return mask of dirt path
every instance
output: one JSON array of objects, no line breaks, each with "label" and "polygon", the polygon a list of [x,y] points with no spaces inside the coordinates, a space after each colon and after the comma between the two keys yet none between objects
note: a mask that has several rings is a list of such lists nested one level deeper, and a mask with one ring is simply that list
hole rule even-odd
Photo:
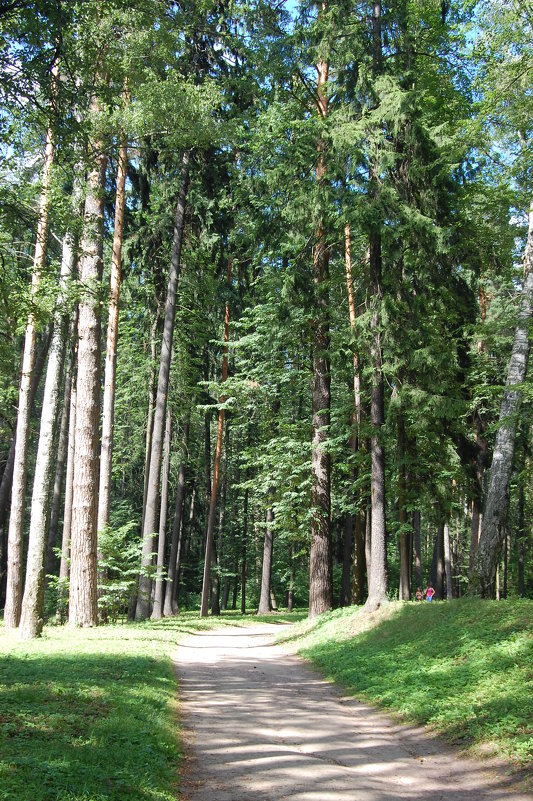
[{"label": "dirt path", "polygon": [[255,626],[224,629],[189,636],[178,649],[176,664],[180,685],[181,712],[185,743],[181,801],[395,801],[399,799],[435,801],[532,801],[533,796],[514,792],[503,777],[492,776],[478,764],[457,758],[440,744],[426,738],[421,730],[400,726],[363,703],[346,698],[299,659],[272,643],[281,626],[263,624]]}]

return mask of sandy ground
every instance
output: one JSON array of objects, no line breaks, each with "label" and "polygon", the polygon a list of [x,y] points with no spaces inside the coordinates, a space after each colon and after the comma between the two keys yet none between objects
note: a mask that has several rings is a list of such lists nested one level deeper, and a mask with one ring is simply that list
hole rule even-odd
[{"label": "sandy ground", "polygon": [[180,686],[181,721],[185,747],[181,801],[374,801],[392,801],[398,799],[442,801],[532,801],[533,795],[516,792],[504,774],[488,773],[486,766],[461,758],[420,729],[401,726],[368,705],[344,697],[340,691],[320,678],[306,663],[272,643],[281,626],[273,624],[261,624],[251,627],[226,628],[188,636],[177,650],[176,665]]}]

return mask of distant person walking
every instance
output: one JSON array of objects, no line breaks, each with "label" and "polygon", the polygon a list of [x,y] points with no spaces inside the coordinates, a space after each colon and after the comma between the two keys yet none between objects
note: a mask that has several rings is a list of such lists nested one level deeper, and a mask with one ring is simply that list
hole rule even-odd
[{"label": "distant person walking", "polygon": [[418,587],[415,594],[415,599],[418,603],[424,599],[424,593],[421,587]]},{"label": "distant person walking", "polygon": [[435,592],[434,588],[430,585],[428,585],[426,589],[426,600],[430,603],[433,599]]}]

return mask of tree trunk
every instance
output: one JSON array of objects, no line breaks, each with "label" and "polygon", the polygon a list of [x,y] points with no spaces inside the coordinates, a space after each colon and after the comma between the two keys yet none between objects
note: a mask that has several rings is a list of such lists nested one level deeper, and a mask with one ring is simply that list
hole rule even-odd
[{"label": "tree trunk", "polygon": [[289,612],[293,611],[294,605],[294,545],[291,543],[289,550],[289,558],[290,562],[289,571],[289,581],[287,603],[287,609]]},{"label": "tree trunk", "polygon": [[344,531],[343,540],[342,563],[341,589],[339,602],[340,606],[349,606],[351,599],[351,587],[350,578],[353,546],[354,538],[353,534],[354,524],[354,517],[347,511],[344,516]]},{"label": "tree trunk", "polygon": [[77,347],[77,327],[74,332],[73,351],[73,366],[72,385],[70,401],[67,455],[67,463],[65,481],[65,492],[61,554],[59,573],[58,605],[56,614],[60,622],[64,622],[66,610],[66,585],[69,573],[69,563],[70,541],[72,518],[73,485],[75,452],[76,418],[77,395],[76,382]]},{"label": "tree trunk", "polygon": [[215,557],[216,565],[217,569],[214,578],[211,605],[211,613],[216,616],[220,615],[221,607],[221,575],[224,563],[224,526],[226,502],[227,484],[227,462],[229,447],[229,425],[226,425],[224,451],[222,459],[222,465],[221,476],[222,480],[220,501],[219,508],[219,520],[218,533]]},{"label": "tree trunk", "polygon": [[[22,577],[23,539],[27,465],[30,428],[32,374],[35,363],[37,324],[33,308],[31,308],[26,325],[22,366],[19,393],[15,451],[13,471],[10,520],[9,524],[7,554],[7,581],[4,620],[6,628],[15,628],[19,625],[22,599]],[[49,216],[51,174],[55,151],[54,132],[51,123],[47,131],[38,217],[36,241],[32,272],[31,291],[31,303],[33,307],[41,282],[42,274],[45,264]],[[55,99],[59,78],[58,62],[55,58],[52,68],[52,94]]]},{"label": "tree trunk", "polygon": [[494,581],[504,539],[509,501],[509,486],[512,469],[517,422],[521,399],[520,385],[525,379],[530,348],[529,331],[533,300],[533,199],[529,211],[529,224],[528,237],[524,255],[524,284],[504,394],[501,406],[498,431],[496,437],[479,543],[470,584],[471,591],[479,593],[483,597],[494,596]]},{"label": "tree trunk", "polygon": [[[213,474],[210,497],[208,521],[206,535],[206,542],[201,603],[201,617],[207,616],[208,610],[211,564],[213,553],[213,546],[217,493],[218,489],[224,420],[225,413],[222,407],[218,413],[217,437],[215,451]],[[229,324],[230,316],[229,301],[226,300],[224,330],[224,348],[222,370],[222,383],[226,382],[228,371],[228,358]],[[227,285],[231,286],[232,261],[229,257],[227,269]],[[224,404],[226,397],[222,396],[219,403]]]},{"label": "tree trunk", "polygon": [[136,612],[137,621],[149,617],[152,582],[147,572],[152,564],[153,541],[156,529],[160,478],[163,446],[163,433],[165,422],[170,370],[178,284],[181,262],[181,252],[185,222],[185,208],[189,175],[189,151],[185,151],[182,158],[181,181],[175,218],[173,244],[168,285],[156,401],[155,407],[145,514],[143,526],[143,541],[142,564],[139,582]]},{"label": "tree trunk", "polygon": [[[312,507],[310,562],[309,619],[330,609],[332,605],[331,501],[331,461],[326,445],[329,436],[331,396],[329,316],[329,250],[327,246],[324,220],[321,216],[316,224],[313,257],[313,273],[315,314],[313,322],[313,350],[312,423],[313,430],[311,503]],[[328,98],[326,89],[329,67],[328,62],[319,57],[317,65],[318,80],[317,91],[317,103],[319,119],[326,119],[328,112]],[[322,187],[326,177],[326,142],[320,137],[317,144],[317,155],[316,182]],[[321,5],[322,13],[326,11],[327,3],[323,1]]]},{"label": "tree trunk", "polygon": [[521,598],[525,597],[525,545],[526,541],[525,520],[525,482],[522,474],[519,480],[518,522],[518,529],[517,533],[518,547],[518,593]]},{"label": "tree trunk", "polygon": [[[74,465],[70,555],[69,622],[71,626],[96,626],[98,621],[97,570],[97,529],[99,458],[100,366],[101,312],[99,296],[102,271],[104,199],[107,158],[100,142],[94,142],[95,162],[89,170],[85,202],[84,223],[79,270],[80,285],[83,289],[79,307],[78,336],[78,364],[76,398],[75,460]],[[98,99],[94,96],[91,101],[90,114],[97,114],[101,111]]]},{"label": "tree trunk", "polygon": [[419,588],[423,589],[422,563],[421,560],[421,517],[420,510],[413,511],[412,521],[413,531],[415,572],[416,584]]},{"label": "tree trunk", "polygon": [[65,464],[67,458],[69,427],[70,402],[72,389],[75,351],[74,346],[74,340],[76,336],[77,324],[77,310],[70,324],[70,329],[68,337],[69,351],[65,372],[65,383],[58,444],[56,468],[53,487],[50,520],[49,529],[48,527],[45,585],[47,576],[52,574],[57,566],[54,550],[57,543]]},{"label": "tree trunk", "polygon": [[397,449],[398,453],[398,497],[400,532],[399,537],[400,569],[399,600],[411,600],[411,583],[410,579],[411,553],[411,541],[410,532],[406,530],[408,525],[407,500],[407,481],[405,461],[406,457],[405,436],[405,425],[401,407],[398,413]]},{"label": "tree trunk", "polygon": [[[7,559],[7,538],[6,521],[11,493],[16,445],[16,431],[15,431],[6,462],[0,485],[0,529],[2,533],[0,561],[0,608],[4,608],[6,587]],[[52,329],[50,328],[44,334],[35,362],[30,389],[30,415],[32,410],[48,352],[51,340]]]},{"label": "tree trunk", "polygon": [[365,553],[365,515],[357,511],[355,519],[353,558],[353,564],[351,590],[351,596],[350,600],[352,604],[362,604],[364,599],[364,584],[366,564]]},{"label": "tree trunk", "polygon": [[[381,307],[383,294],[382,281],[381,232],[377,229],[372,231],[369,238],[370,252],[370,287],[372,310],[370,325],[371,338],[370,359],[372,369],[371,392],[371,422],[372,426],[371,447],[371,571],[369,575],[368,597],[365,607],[368,611],[375,610],[387,601],[386,529],[385,510],[385,454],[382,442],[382,432],[384,424],[384,394],[380,327]],[[381,32],[381,2],[373,2],[373,74],[376,78],[381,70],[382,55]],[[378,191],[378,177],[376,173],[376,164],[370,166],[370,197],[374,199]]]},{"label": "tree trunk", "polygon": [[449,601],[454,598],[453,589],[452,566],[451,558],[450,539],[449,525],[447,521],[444,526],[443,533],[444,557],[446,581],[446,597]]},{"label": "tree trunk", "polygon": [[166,582],[163,615],[167,617],[178,613],[177,604],[174,600],[174,592],[177,579],[178,557],[180,546],[180,536],[182,529],[183,507],[185,494],[188,453],[188,446],[190,427],[190,418],[185,421],[182,443],[182,451],[179,469],[176,496],[170,554],[169,559],[168,578]]},{"label": "tree trunk", "polygon": [[258,614],[268,614],[271,609],[270,601],[271,579],[273,551],[273,535],[272,524],[274,520],[273,508],[269,507],[266,513],[266,525],[265,529],[261,586],[261,590],[258,610]]},{"label": "tree trunk", "polygon": [[146,508],[146,502],[148,487],[153,426],[156,387],[155,383],[156,375],[156,339],[160,317],[160,304],[158,303],[153,323],[151,329],[150,345],[151,361],[147,418],[145,445],[144,479],[143,494],[142,521],[141,530],[144,530],[144,523]]},{"label": "tree trunk", "polygon": [[[123,140],[119,146],[116,185],[114,231],[112,252],[109,295],[103,404],[98,509],[98,531],[103,531],[109,524],[113,441],[117,348],[118,336],[122,249],[125,205],[125,186],[127,167],[127,141]],[[127,94],[125,90],[125,98],[127,103]]]},{"label": "tree trunk", "polygon": [[[343,568],[341,586],[341,606],[362,602],[364,575],[364,564],[361,550],[362,536],[359,511],[355,517],[355,541],[354,537],[354,517],[346,513],[344,531],[343,556]],[[352,433],[350,439],[350,448],[355,457],[359,448],[359,435],[361,415],[361,403],[359,361],[358,353],[354,349],[353,358],[353,374],[354,406],[352,416]],[[351,231],[350,224],[346,221],[344,229],[344,249],[346,281],[350,326],[355,337],[356,309],[353,288],[353,281],[351,251]],[[350,587],[350,566],[353,551],[353,580]],[[354,468],[352,472],[352,478],[355,483],[357,477],[357,472]]]},{"label": "tree trunk", "polygon": [[54,331],[50,348],[44,392],[32,497],[26,575],[19,630],[20,640],[28,640],[40,635],[44,624],[45,563],[52,483],[54,472],[54,449],[61,392],[62,376],[66,347],[68,319],[64,312],[67,282],[73,273],[75,257],[73,237],[68,233],[64,236],[60,280],[60,291],[54,319]]},{"label": "tree trunk", "polygon": [[155,591],[153,608],[151,618],[157,620],[163,618],[164,582],[163,575],[166,550],[166,528],[168,505],[168,489],[170,464],[171,430],[172,424],[170,408],[167,408],[164,443],[164,455],[161,482],[161,495],[157,563],[157,568],[155,584]]},{"label": "tree trunk", "polygon": [[435,539],[432,563],[430,573],[430,583],[435,590],[435,597],[438,601],[443,599],[444,583],[444,524],[439,522],[436,539]]},{"label": "tree trunk", "polygon": [[241,614],[246,614],[246,585],[247,563],[247,539],[248,517],[248,503],[249,491],[247,487],[244,494],[243,513],[243,535],[241,553]]}]

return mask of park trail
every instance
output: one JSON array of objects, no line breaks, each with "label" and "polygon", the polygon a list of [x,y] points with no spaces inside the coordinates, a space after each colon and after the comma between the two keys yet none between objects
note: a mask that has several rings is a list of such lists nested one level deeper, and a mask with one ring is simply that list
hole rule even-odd
[{"label": "park trail", "polygon": [[322,679],[311,667],[273,642],[282,626],[268,623],[251,626],[219,629],[187,636],[177,649],[176,664],[180,690],[180,712],[184,750],[180,801],[398,801],[533,801],[533,795],[520,793],[502,771],[491,773],[485,765],[456,756],[451,749],[422,729],[399,724],[368,705],[343,696],[342,691]]}]

